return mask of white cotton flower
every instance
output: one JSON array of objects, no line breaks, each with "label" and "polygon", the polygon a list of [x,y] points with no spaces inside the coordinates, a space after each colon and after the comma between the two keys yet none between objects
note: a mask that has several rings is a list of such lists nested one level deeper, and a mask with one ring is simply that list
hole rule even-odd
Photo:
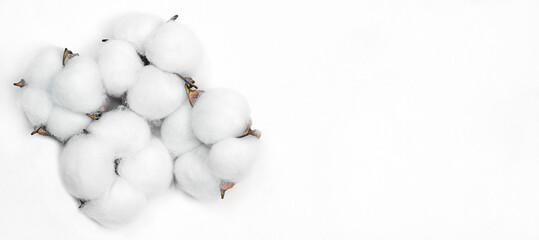
[{"label": "white cotton flower", "polygon": [[101,140],[89,135],[80,135],[71,139],[67,143],[61,154],[60,161],[60,170],[64,184],[68,192],[76,198],[88,200],[98,198],[110,188],[114,182],[117,176],[114,171],[114,157],[112,149]]},{"label": "white cotton flower", "polygon": [[21,101],[22,108],[32,126],[37,126],[45,124],[54,106],[50,97],[49,93],[41,89],[28,86],[23,88],[22,98]]},{"label": "white cotton flower", "polygon": [[202,47],[197,37],[193,31],[185,25],[176,21],[169,21],[161,27],[151,39],[146,43],[146,55],[149,61],[157,67],[166,71],[177,73],[185,77],[192,77],[197,71],[202,60]]},{"label": "white cotton flower", "polygon": [[186,102],[184,104],[164,120],[161,129],[161,137],[165,145],[168,149],[174,156],[178,156],[189,151],[202,144],[197,138],[194,134],[190,126],[192,106]]},{"label": "white cotton flower", "polygon": [[170,114],[188,99],[185,88],[185,82],[177,76],[173,74],[164,72],[150,65],[144,67],[139,73],[137,82],[127,91],[127,103],[132,110],[148,119],[152,120],[164,118]]},{"label": "white cotton flower", "polygon": [[191,126],[196,136],[203,142],[207,144],[212,144],[226,138],[239,136],[245,132],[251,120],[250,115],[250,109],[246,99],[241,95],[235,91],[227,89],[212,89],[201,93],[195,103],[192,112]]},{"label": "white cotton flower", "polygon": [[84,113],[90,113],[95,111],[105,104],[106,100],[106,96],[101,79],[98,67],[94,60],[90,58],[82,56],[77,56],[68,60],[65,66],[58,74],[55,78],[52,84],[51,89],[55,102],[73,111]]},{"label": "white cotton flower", "polygon": [[214,175],[220,179],[232,182],[236,182],[244,176],[248,172],[249,168],[256,158],[259,150],[259,140],[254,136],[247,136],[242,138],[229,138],[218,142],[213,145],[209,153],[208,165]]},{"label": "white cotton flower", "polygon": [[102,44],[98,52],[97,62],[102,76],[104,86],[108,94],[115,97],[120,97],[124,92],[136,82],[137,78],[137,71],[141,69],[144,65],[136,51],[131,44],[120,40],[108,40]]},{"label": "white cotton flower", "polygon": [[151,14],[143,13],[134,13],[123,16],[113,23],[112,31],[113,39],[122,40],[131,43],[140,54],[144,55],[144,50],[143,48],[148,39],[154,35],[156,31],[164,22],[160,17]]},{"label": "white cotton flower", "polygon": [[25,73],[23,77],[25,84],[30,87],[43,89],[45,90],[49,89],[51,82],[54,78],[57,73],[62,69],[63,65],[63,55],[64,49],[59,47],[53,46],[49,46],[40,50],[32,59],[28,65],[26,69]]},{"label": "white cotton flower", "polygon": [[74,112],[59,106],[55,106],[50,113],[49,117],[46,124],[46,129],[49,133],[57,138],[61,141],[64,141],[76,134],[80,133],[89,125],[92,120],[85,114]]},{"label": "white cotton flower", "polygon": [[160,140],[156,138],[153,138],[147,147],[135,155],[122,158],[118,167],[118,172],[120,176],[128,181],[134,187],[147,195],[151,195],[162,192],[170,188],[173,178],[173,161],[166,148]]},{"label": "white cotton flower", "polygon": [[214,200],[219,199],[220,193],[220,180],[213,176],[207,164],[209,150],[206,146],[202,145],[182,155],[176,159],[174,167],[174,175],[180,189],[194,197],[201,200]]},{"label": "white cotton flower", "polygon": [[130,222],[144,209],[147,203],[147,199],[144,194],[133,187],[125,180],[119,177],[108,191],[104,193],[104,195],[97,199],[86,202],[80,209],[83,213],[100,224],[106,227],[112,228],[121,226]]},{"label": "white cotton flower", "polygon": [[89,133],[98,137],[108,144],[114,146],[115,156],[118,158],[129,156],[138,152],[146,147],[151,139],[150,128],[146,120],[131,111],[127,109],[119,109],[104,113],[102,117],[98,120],[93,122],[88,128]]}]

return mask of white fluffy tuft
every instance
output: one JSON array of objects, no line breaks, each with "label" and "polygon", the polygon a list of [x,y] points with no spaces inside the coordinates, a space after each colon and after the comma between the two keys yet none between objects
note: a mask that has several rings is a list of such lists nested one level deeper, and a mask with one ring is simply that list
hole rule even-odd
[{"label": "white fluffy tuft", "polygon": [[154,35],[156,31],[164,22],[161,18],[151,14],[143,13],[135,13],[133,14],[126,15],[114,22],[113,27],[113,38],[116,39],[126,41],[132,44],[136,49],[139,53],[144,54],[143,48],[148,39]]},{"label": "white fluffy tuft", "polygon": [[46,90],[49,89],[51,82],[56,74],[62,69],[63,53],[64,49],[54,46],[48,46],[39,51],[32,59],[27,67],[23,78],[26,84],[30,87],[38,88]]},{"label": "white fluffy tuft", "polygon": [[122,158],[118,167],[118,174],[125,179],[137,189],[143,192],[147,195],[151,195],[165,191],[170,187],[173,179],[173,162],[166,148],[160,140],[156,138],[153,138],[148,147],[147,147],[137,154],[131,157]]},{"label": "white fluffy tuft", "polygon": [[81,207],[81,211],[86,215],[105,227],[114,228],[128,223],[134,219],[144,208],[146,206],[147,200],[144,194],[133,187],[125,180],[121,178],[117,178],[109,191],[104,194],[101,198],[87,202]]},{"label": "white fluffy tuft", "polygon": [[197,138],[194,134],[192,130],[190,125],[191,115],[192,108],[190,104],[186,102],[179,108],[173,113],[164,120],[161,129],[161,137],[164,143],[168,149],[174,156],[178,156],[189,151],[202,144]]},{"label": "white fluffy tuft", "polygon": [[23,90],[21,104],[24,111],[30,123],[34,126],[42,125],[46,122],[53,108],[53,104],[48,92],[45,91],[38,88],[28,87],[24,87]]},{"label": "white fluffy tuft", "polygon": [[207,164],[208,154],[209,150],[206,146],[202,145],[188,152],[177,158],[174,167],[175,178],[178,184],[179,188],[195,198],[202,200],[215,200],[220,198],[220,180],[213,176]]},{"label": "white fluffy tuft", "polygon": [[200,65],[202,58],[202,47],[197,37],[193,31],[184,24],[174,21],[170,21],[163,25],[157,32],[154,37],[149,40],[146,45],[146,55],[149,61],[158,67],[166,71],[177,73],[185,77],[193,77]]},{"label": "white fluffy tuft", "polygon": [[144,66],[144,65],[136,51],[131,44],[120,40],[110,40],[104,43],[103,43],[99,50],[98,55],[97,62],[100,69],[103,80],[103,84],[108,94],[115,97],[120,97],[130,87],[136,82],[137,78],[136,72]]},{"label": "white fluffy tuft", "polygon": [[82,132],[90,123],[92,119],[85,114],[79,113],[74,112],[59,106],[55,106],[52,110],[46,124],[46,130],[61,141],[65,141],[70,137],[74,135]]},{"label": "white fluffy tuft", "polygon": [[129,107],[139,114],[151,120],[160,119],[165,117],[172,113],[176,109],[188,98],[184,87],[185,85],[184,81],[174,74],[164,72],[152,66],[145,66],[139,73],[138,80],[128,91],[127,96],[127,100]]},{"label": "white fluffy tuft", "polygon": [[129,110],[125,109],[119,109],[104,113],[102,117],[98,120],[93,122],[88,128],[89,133],[99,137],[108,144],[114,147],[115,153],[115,157],[120,158],[134,154],[146,147],[151,139],[150,128],[146,120]]},{"label": "white fluffy tuft", "polygon": [[209,153],[209,158],[208,165],[214,175],[220,179],[235,182],[242,178],[247,172],[254,160],[255,160],[259,150],[259,142],[257,138],[253,136],[248,136],[241,138],[228,138],[213,145]]},{"label": "white fluffy tuft", "polygon": [[93,59],[82,56],[77,56],[67,61],[65,66],[55,78],[52,84],[51,89],[54,99],[57,103],[73,111],[84,113],[90,113],[95,111],[105,104],[106,96],[100,76],[99,69]]},{"label": "white fluffy tuft", "polygon": [[110,188],[114,182],[117,176],[114,171],[114,158],[112,149],[101,141],[101,140],[89,135],[80,135],[71,139],[66,145],[60,157],[60,170],[62,178],[68,192],[76,198],[88,200],[98,198]]},{"label": "white fluffy tuft", "polygon": [[201,93],[194,106],[192,113],[191,126],[196,136],[203,142],[207,144],[211,144],[229,137],[236,137],[243,134],[251,120],[250,115],[250,109],[246,99],[241,95],[235,91],[227,89],[212,89]]}]

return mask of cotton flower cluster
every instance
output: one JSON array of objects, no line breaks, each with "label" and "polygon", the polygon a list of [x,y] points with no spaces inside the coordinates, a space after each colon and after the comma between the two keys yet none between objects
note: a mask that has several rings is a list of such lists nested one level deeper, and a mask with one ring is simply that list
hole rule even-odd
[{"label": "cotton flower cluster", "polygon": [[93,120],[86,115],[94,117],[102,110],[107,98],[100,76],[98,67],[94,60],[74,53],[69,50],[51,46],[43,49],[34,57],[28,66],[23,79],[14,85],[23,88],[22,99],[22,107],[28,119],[35,129],[31,134],[51,135],[62,141],[82,131]]},{"label": "cotton flower cluster", "polygon": [[150,14],[129,14],[112,23],[112,33],[101,44],[95,60],[62,48],[48,47],[39,52],[31,61],[21,81],[14,84],[22,88],[22,107],[29,121],[34,127],[34,133],[54,137],[65,144],[60,157],[60,170],[66,190],[81,203],[79,208],[86,215],[104,226],[111,227],[122,225],[134,219],[152,196],[171,189],[180,189],[197,199],[208,200],[224,198],[224,194],[245,176],[258,153],[260,132],[251,128],[251,112],[246,99],[235,91],[227,89],[198,90],[193,77],[197,76],[202,59],[202,48],[194,32],[174,17],[167,21]]}]

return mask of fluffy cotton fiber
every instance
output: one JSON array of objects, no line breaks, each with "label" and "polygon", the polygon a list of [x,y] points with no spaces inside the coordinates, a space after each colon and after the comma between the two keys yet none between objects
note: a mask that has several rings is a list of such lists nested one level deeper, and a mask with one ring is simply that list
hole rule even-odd
[{"label": "fluffy cotton fiber", "polygon": [[174,21],[169,21],[158,30],[154,37],[150,39],[146,45],[146,55],[149,61],[158,67],[166,71],[177,73],[185,77],[193,77],[197,70],[202,60],[202,48],[194,32],[184,24]]},{"label": "fluffy cotton fiber", "polygon": [[161,127],[161,135],[163,142],[171,153],[175,156],[178,156],[193,149],[201,144],[202,144],[196,137],[193,132],[190,125],[192,106],[186,102],[173,113],[165,119]]},{"label": "fluffy cotton fiber", "polygon": [[114,158],[112,149],[101,140],[89,135],[80,135],[71,139],[66,145],[60,157],[60,170],[62,178],[68,192],[75,197],[88,200],[98,198],[110,188],[114,182],[117,176],[114,171]]},{"label": "fluffy cotton fiber", "polygon": [[253,136],[248,136],[241,138],[228,138],[213,145],[209,153],[208,165],[214,175],[221,179],[236,182],[244,176],[255,159],[259,149],[259,142],[257,138]]},{"label": "fluffy cotton fiber", "polygon": [[219,199],[220,195],[220,180],[213,176],[207,164],[209,150],[206,146],[202,145],[184,154],[176,159],[174,167],[174,172],[179,188],[194,197],[201,200],[212,200]]},{"label": "fluffy cotton fiber", "polygon": [[73,111],[84,113],[90,113],[95,111],[105,104],[106,98],[105,90],[104,90],[97,65],[93,59],[82,56],[76,56],[76,57],[69,59],[64,67],[55,78],[52,84],[51,89],[55,102]]},{"label": "fluffy cotton fiber", "polygon": [[131,86],[136,82],[137,78],[136,72],[144,66],[144,65],[136,51],[131,44],[120,40],[110,40],[102,44],[101,48],[99,49],[97,61],[103,80],[104,87],[109,95],[116,97],[120,97]]},{"label": "fluffy cotton fiber", "polygon": [[92,119],[84,114],[74,112],[59,106],[55,106],[52,110],[49,117],[47,121],[46,127],[47,131],[61,141],[64,141],[74,135],[82,132],[90,123]]},{"label": "fluffy cotton fiber", "polygon": [[53,107],[53,104],[48,93],[46,91],[36,88],[28,87],[24,87],[23,91],[21,103],[23,109],[28,119],[33,126],[38,126],[44,124],[47,120]]},{"label": "fluffy cotton fiber", "polygon": [[128,90],[127,97],[127,103],[131,109],[141,115],[151,120],[164,118],[170,114],[182,104],[188,98],[184,87],[185,83],[177,76],[173,74],[164,72],[150,65],[145,67],[139,72],[138,81]]},{"label": "fluffy cotton fiber", "polygon": [[144,194],[133,187],[125,180],[121,178],[117,178],[110,190],[104,194],[101,198],[87,202],[81,207],[81,211],[86,215],[105,227],[117,227],[132,221],[144,208],[146,206],[147,200]]},{"label": "fluffy cotton fiber", "polygon": [[196,136],[203,142],[207,144],[212,144],[220,140],[227,138],[240,136],[246,129],[251,121],[250,116],[250,109],[245,98],[235,91],[227,89],[212,89],[201,93],[194,105],[192,112],[191,126]]},{"label": "fluffy cotton fiber", "polygon": [[150,128],[147,122],[142,118],[128,109],[120,108],[116,110],[104,113],[102,117],[97,121],[94,121],[88,128],[89,133],[99,137],[105,142],[111,146],[114,146],[115,154],[116,158],[120,158],[134,154],[146,147],[151,139]]},{"label": "fluffy cotton fiber", "polygon": [[143,47],[148,39],[154,35],[156,31],[164,22],[161,18],[154,15],[143,13],[136,13],[132,14],[126,15],[115,21],[112,28],[113,34],[113,38],[125,41],[131,43],[140,54],[144,55]]},{"label": "fluffy cotton fiber", "polygon": [[156,138],[153,138],[148,146],[136,155],[129,157],[122,158],[118,168],[119,175],[128,181],[134,187],[147,195],[152,195],[167,190],[171,185],[173,178],[173,162],[166,148],[160,140]]},{"label": "fluffy cotton fiber", "polygon": [[[129,14],[112,24],[111,40],[103,42],[97,54],[97,60],[75,54],[69,56],[62,65],[64,48],[46,47],[31,60],[20,84],[13,84],[22,88],[22,107],[32,125],[45,127],[39,133],[44,136],[46,132],[66,143],[60,157],[60,172],[67,191],[81,202],[80,211],[105,227],[116,227],[132,221],[146,205],[147,198],[170,188],[171,184],[197,199],[206,200],[216,200],[246,174],[257,155],[259,140],[253,136],[238,137],[244,133],[251,121],[249,105],[244,97],[232,90],[220,89],[201,91],[191,106],[182,76],[197,78],[203,51],[196,35],[191,29],[174,19],[165,23],[161,18],[148,14]],[[106,110],[117,109],[102,114],[104,105]],[[109,102],[107,95],[113,97]]]},{"label": "fluffy cotton fiber", "polygon": [[23,78],[27,86],[47,90],[49,87],[52,80],[57,73],[62,69],[63,65],[63,53],[64,49],[54,46],[48,46],[39,51],[32,59],[27,67]]}]

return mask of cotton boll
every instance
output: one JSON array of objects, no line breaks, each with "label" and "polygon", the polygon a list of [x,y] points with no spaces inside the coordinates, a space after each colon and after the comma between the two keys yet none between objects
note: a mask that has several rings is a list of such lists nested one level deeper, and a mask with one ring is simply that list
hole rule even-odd
[{"label": "cotton boll", "polygon": [[212,200],[219,199],[220,193],[220,180],[213,176],[207,164],[208,154],[209,150],[206,146],[202,145],[184,154],[176,159],[174,167],[174,175],[180,189],[181,189],[190,195],[201,200]]},{"label": "cotton boll", "polygon": [[189,151],[202,144],[197,138],[194,134],[191,128],[190,124],[192,107],[186,102],[179,108],[173,113],[164,120],[161,129],[161,135],[163,142],[168,149],[174,156],[178,156]]},{"label": "cotton boll", "polygon": [[132,110],[145,117],[151,120],[164,118],[170,114],[182,104],[187,99],[184,81],[174,74],[164,72],[152,66],[146,66],[139,72],[138,81],[128,90],[127,97],[127,103]]},{"label": "cotton boll", "polygon": [[95,111],[105,104],[106,96],[101,79],[98,66],[93,59],[81,56],[70,58],[64,67],[55,78],[52,84],[51,89],[54,99],[58,104],[67,108],[73,111],[84,113],[90,113]]},{"label": "cotton boll", "polygon": [[117,176],[114,171],[114,157],[112,149],[101,140],[89,135],[80,135],[70,139],[61,153],[60,162],[60,170],[64,184],[68,192],[76,198],[88,200],[98,198],[110,188],[114,182]]},{"label": "cotton boll", "polygon": [[33,126],[43,125],[47,120],[53,107],[53,104],[48,93],[38,88],[28,87],[24,87],[23,91],[21,103],[24,112],[25,112],[28,119]]},{"label": "cotton boll", "polygon": [[241,138],[229,138],[216,143],[210,148],[208,165],[214,175],[220,179],[232,182],[236,182],[244,176],[253,162],[255,160],[259,150],[259,140],[254,136],[248,136]]},{"label": "cotton boll", "polygon": [[101,198],[87,202],[80,209],[83,213],[105,227],[109,227],[111,228],[120,226],[130,222],[146,207],[147,200],[144,194],[133,187],[125,180],[121,178],[117,178],[109,191],[104,194]]},{"label": "cotton boll", "polygon": [[25,84],[31,87],[43,89],[45,90],[49,88],[52,80],[57,73],[62,69],[63,65],[63,55],[64,49],[54,46],[48,46],[39,51],[32,59],[27,67],[23,78],[25,82]]},{"label": "cotton boll", "polygon": [[165,22],[160,18],[154,15],[143,13],[135,13],[133,14],[126,15],[115,21],[112,28],[113,32],[113,38],[129,42],[134,46],[139,53],[144,55],[143,47],[147,40],[153,36],[158,28]]},{"label": "cotton boll", "polygon": [[102,117],[98,121],[94,121],[88,128],[89,133],[97,136],[112,146],[114,146],[116,158],[120,158],[134,154],[146,147],[151,139],[150,128],[147,122],[142,118],[128,109],[118,109],[116,110],[104,113]]},{"label": "cotton boll", "polygon": [[173,162],[166,148],[160,140],[156,138],[153,138],[148,146],[134,156],[122,158],[118,168],[119,175],[128,181],[133,186],[147,195],[150,195],[165,191],[170,187],[173,179]]},{"label": "cotton boll", "polygon": [[89,117],[84,114],[74,112],[59,106],[55,106],[50,113],[46,126],[47,131],[61,141],[65,141],[70,137],[81,132],[90,124],[91,120]]},{"label": "cotton boll", "polygon": [[246,129],[251,121],[250,114],[250,109],[246,99],[241,95],[233,90],[225,89],[212,89],[201,93],[195,103],[192,112],[191,126],[196,136],[203,142],[207,144],[212,144],[226,138],[240,136]]},{"label": "cotton boll", "polygon": [[136,74],[139,69],[141,69],[144,65],[136,51],[130,43],[118,40],[107,40],[99,49],[97,61],[103,80],[103,84],[108,94],[115,97],[120,97],[131,86],[136,82],[137,78]]},{"label": "cotton boll", "polygon": [[161,27],[151,39],[146,43],[146,55],[149,61],[158,67],[166,71],[177,73],[185,77],[193,77],[197,70],[202,60],[202,47],[197,37],[193,31],[184,24],[174,21],[169,21]]}]

